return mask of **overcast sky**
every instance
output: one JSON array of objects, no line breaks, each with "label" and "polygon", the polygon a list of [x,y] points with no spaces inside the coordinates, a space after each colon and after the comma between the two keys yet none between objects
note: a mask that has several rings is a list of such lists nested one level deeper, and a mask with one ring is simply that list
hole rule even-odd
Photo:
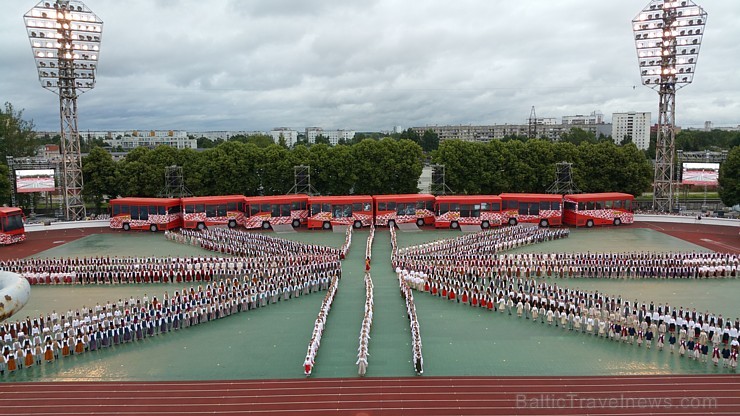
[{"label": "overcast sky", "polygon": [[[78,98],[79,130],[153,129],[216,130],[267,130],[281,126],[302,129],[307,126],[373,131],[439,124],[479,124],[524,123],[534,105],[538,117],[556,117],[602,111],[609,122],[612,112],[651,111],[655,123],[659,95],[640,83],[631,22],[649,0],[588,1],[584,0],[423,0],[339,0],[335,1],[281,0],[89,0],[85,2],[104,22],[97,87]],[[677,99],[677,125],[700,126],[709,119],[717,126],[740,125],[740,3],[736,0],[699,0],[709,15],[694,83],[679,91]],[[58,97],[40,86],[22,17],[37,2],[15,0],[3,3],[0,19],[0,102],[9,101],[35,123],[37,130],[59,130]]]}]

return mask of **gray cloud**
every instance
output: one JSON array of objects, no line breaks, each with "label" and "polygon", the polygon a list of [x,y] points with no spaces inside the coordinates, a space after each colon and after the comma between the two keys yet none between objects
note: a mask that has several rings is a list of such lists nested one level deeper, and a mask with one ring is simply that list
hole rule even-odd
[{"label": "gray cloud", "polygon": [[[269,129],[276,126],[318,126],[364,130],[387,129],[394,125],[469,124],[524,122],[534,104],[539,115],[552,117],[600,110],[607,114],[629,110],[657,112],[658,94],[640,84],[630,23],[648,0],[601,2],[531,0],[520,2],[467,0],[457,1],[429,0],[419,3],[388,0],[362,1],[215,0],[210,2],[89,0],[88,6],[105,21],[97,88],[79,98],[80,129]],[[740,125],[740,85],[738,9],[732,0],[700,0],[710,16],[694,83],[678,93],[677,116],[678,124],[697,126],[710,119],[717,125]],[[57,99],[39,86],[21,15],[34,5],[11,2],[0,17],[0,98],[26,110],[39,129],[58,129]]]}]

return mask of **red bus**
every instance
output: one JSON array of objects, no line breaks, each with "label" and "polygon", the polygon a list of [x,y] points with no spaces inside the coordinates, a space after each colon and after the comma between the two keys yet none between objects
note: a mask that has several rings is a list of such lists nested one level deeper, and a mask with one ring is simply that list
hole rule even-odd
[{"label": "red bus", "polygon": [[110,227],[116,229],[122,229],[126,231],[133,229],[138,230],[149,230],[153,232],[160,230],[167,230],[182,227],[181,201],[180,198],[151,198],[125,197],[110,200]]},{"label": "red bus", "polygon": [[24,215],[21,209],[16,207],[0,207],[0,245],[7,245],[25,241],[26,237],[23,219]]},{"label": "red bus", "polygon": [[613,192],[611,193],[602,193],[580,194],[565,195],[564,200],[564,204],[563,217],[565,224],[576,226],[585,226],[590,228],[596,225],[613,225],[630,224],[634,222],[633,207],[634,196],[630,194]]},{"label": "red bus", "polygon": [[181,199],[181,203],[183,215],[183,228],[194,229],[192,228],[202,229],[214,225],[228,225],[229,228],[234,228],[238,225],[244,225],[246,207],[246,198],[241,195],[228,195],[226,196],[218,196],[186,197]]},{"label": "red bus", "polygon": [[381,195],[373,196],[374,207],[375,211],[375,226],[394,226],[400,223],[416,223],[417,226],[421,226],[434,223],[434,208],[435,196],[428,194],[407,194],[403,195]]},{"label": "red bus", "polygon": [[462,225],[479,225],[484,229],[501,225],[499,215],[502,200],[499,196],[489,195],[467,195],[465,196],[440,196],[436,197],[435,206],[435,221],[434,223],[436,228],[448,228],[457,229]]},{"label": "red bus", "polygon": [[309,202],[310,214],[307,223],[309,229],[323,228],[324,229],[330,229],[335,225],[351,225],[355,228],[360,228],[364,226],[370,226],[373,221],[373,200],[371,196],[365,195],[355,195],[351,196],[325,196],[309,197]]},{"label": "red bus", "polygon": [[541,227],[553,226],[562,224],[562,196],[555,194],[534,194],[504,193],[500,195],[502,201],[501,222],[511,225],[515,225],[520,222],[525,223],[537,223]]},{"label": "red bus", "polygon": [[301,224],[305,224],[308,216],[307,206],[309,197],[304,194],[292,194],[286,195],[247,197],[244,222],[244,226],[249,229],[258,228],[269,229],[272,225],[283,224],[290,224],[295,228],[299,228]]}]

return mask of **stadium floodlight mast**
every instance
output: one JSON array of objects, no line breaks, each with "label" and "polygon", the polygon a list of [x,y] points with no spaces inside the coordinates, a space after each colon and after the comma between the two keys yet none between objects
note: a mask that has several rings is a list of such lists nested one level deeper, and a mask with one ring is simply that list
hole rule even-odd
[{"label": "stadium floodlight mast", "polygon": [[74,220],[84,218],[85,210],[82,194],[83,181],[77,111],[77,96],[93,88],[95,83],[103,23],[83,2],[75,0],[48,0],[40,2],[24,15],[24,20],[42,87],[59,95],[60,111],[63,192],[64,212],[66,220]]},{"label": "stadium floodlight mast", "polygon": [[677,90],[691,83],[693,79],[707,17],[707,12],[690,0],[668,1],[660,0],[652,0],[632,22],[641,76],[642,84],[657,90],[659,94],[658,129],[657,134],[654,185],[653,194],[653,211],[672,212],[674,181],[675,125],[675,95]]}]

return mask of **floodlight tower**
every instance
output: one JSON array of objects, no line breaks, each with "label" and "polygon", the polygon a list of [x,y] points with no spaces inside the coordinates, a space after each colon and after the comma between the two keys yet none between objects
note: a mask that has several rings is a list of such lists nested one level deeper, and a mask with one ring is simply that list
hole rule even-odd
[{"label": "floodlight tower", "polygon": [[86,214],[82,196],[83,181],[77,111],[77,96],[95,87],[96,73],[103,23],[85,4],[77,0],[48,0],[40,2],[24,15],[24,20],[42,87],[56,93],[59,97],[61,135],[63,196],[65,219],[70,220],[82,219]]},{"label": "floodlight tower", "polygon": [[706,12],[690,0],[669,1],[661,0],[652,0],[632,22],[638,58],[641,74],[642,84],[655,89],[659,94],[658,124],[653,196],[653,210],[671,212],[673,202],[675,138],[675,95],[677,90],[691,83],[694,75],[707,16]]}]

